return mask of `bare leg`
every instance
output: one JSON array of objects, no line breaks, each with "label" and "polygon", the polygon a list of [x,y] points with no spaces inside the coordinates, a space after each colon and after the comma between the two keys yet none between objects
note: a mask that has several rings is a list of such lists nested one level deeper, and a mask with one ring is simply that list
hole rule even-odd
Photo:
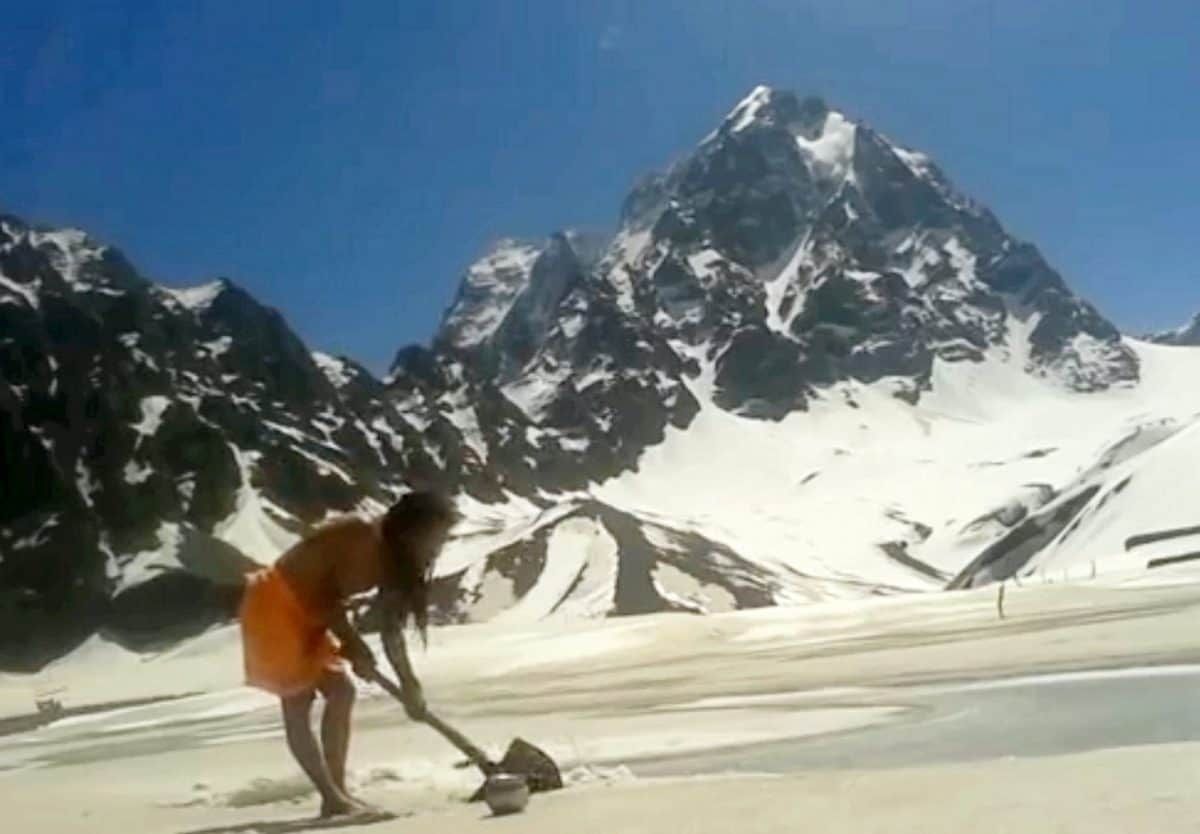
[{"label": "bare leg", "polygon": [[322,799],[321,816],[329,816],[348,813],[358,810],[354,804],[334,782],[319,748],[310,723],[311,706],[314,698],[314,691],[282,699],[282,706],[287,744],[293,756],[317,789]]},{"label": "bare leg", "polygon": [[319,681],[318,686],[326,701],[321,721],[321,743],[328,772],[334,785],[344,794],[348,796],[345,780],[346,765],[350,736],[350,722],[356,691],[353,683],[344,672],[330,671]]}]

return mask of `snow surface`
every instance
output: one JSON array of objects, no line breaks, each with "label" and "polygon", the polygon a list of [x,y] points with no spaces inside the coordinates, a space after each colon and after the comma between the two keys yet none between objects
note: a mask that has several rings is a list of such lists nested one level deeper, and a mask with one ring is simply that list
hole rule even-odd
[{"label": "snow surface", "polygon": [[262,564],[271,564],[286,550],[299,540],[299,536],[281,525],[277,519],[288,516],[258,492],[253,485],[253,468],[259,454],[246,451],[231,445],[230,449],[239,467],[240,479],[235,508],[227,518],[215,525],[212,532],[214,537],[236,547],[244,554]]},{"label": "snow surface", "polygon": [[528,284],[533,266],[544,247],[513,240],[502,240],[489,253],[469,267],[463,286],[463,293],[446,316],[445,326],[452,331],[455,345],[459,347],[473,347],[487,340],[500,326]]},{"label": "snow surface", "polygon": [[312,358],[318,367],[334,387],[340,389],[349,384],[354,378],[354,374],[343,360],[322,352],[312,352]]},{"label": "snow surface", "polygon": [[771,90],[768,86],[760,85],[754,88],[749,95],[736,106],[726,120],[730,125],[730,131],[735,133],[745,129],[754,123],[763,107],[769,102]]},{"label": "snow surface", "polygon": [[140,462],[131,459],[126,464],[123,471],[124,479],[128,484],[135,485],[143,483],[149,479],[153,474],[153,469]]},{"label": "snow surface", "polygon": [[[1053,685],[1069,671],[1116,668],[1115,672],[1086,673],[1093,684],[1161,672],[1131,669],[1149,655],[1176,666],[1195,649],[1188,625],[1199,597],[1192,584],[1140,589],[1061,585],[1011,589],[1009,623],[996,619],[994,593],[983,591],[848,602],[703,617],[661,615],[593,623],[512,624],[433,629],[430,649],[414,658],[431,704],[495,755],[515,732],[548,749],[568,774],[571,790],[535,799],[529,813],[514,820],[524,831],[658,831],[663,813],[699,833],[735,830],[750,818],[763,833],[794,831],[798,819],[823,830],[857,832],[866,816],[878,822],[871,831],[967,831],[982,818],[996,821],[1042,796],[1060,803],[1047,828],[1031,813],[1013,831],[1175,831],[1186,820],[1169,815],[1194,791],[1196,746],[1161,746],[1156,756],[1127,749],[1074,757],[886,767],[867,772],[810,768],[800,776],[735,776],[703,764],[709,752],[857,732],[881,725],[928,727],[923,699],[965,681],[964,698],[1018,669],[1027,680],[1006,685]],[[0,778],[10,810],[29,834],[124,831],[267,830],[313,812],[316,799],[285,753],[276,699],[240,686],[241,662],[237,628],[220,628],[160,656],[131,654],[97,636],[37,676],[0,676],[0,716],[25,712],[37,697],[56,697],[68,707],[159,694],[186,697],[69,717],[7,740],[0,750]],[[460,805],[479,777],[452,766],[459,757],[434,734],[405,720],[401,710],[373,686],[362,687],[349,781],[366,799],[413,815],[379,831],[487,831],[507,821],[479,821],[479,808]],[[697,781],[667,782],[638,776],[644,762],[666,758],[694,764]],[[1093,824],[1075,829],[1056,824],[1088,814]],[[1114,715],[1096,723],[1097,731],[1121,721]],[[939,718],[955,733],[954,715]]]},{"label": "snow surface", "polygon": [[826,118],[819,136],[811,140],[801,135],[796,135],[796,142],[811,171],[816,177],[829,181],[839,181],[853,178],[853,161],[856,130],[856,125],[839,112],[830,112]]},{"label": "snow surface", "polygon": [[0,296],[0,303],[12,300],[21,299],[30,307],[36,310],[40,309],[39,293],[41,285],[40,278],[29,284],[21,284],[0,273],[0,289],[7,289],[12,294]]},{"label": "snow surface", "polygon": [[215,300],[226,288],[225,281],[218,280],[209,283],[187,288],[175,288],[160,286],[159,290],[168,297],[192,312],[202,312],[208,309]]},{"label": "snow surface", "polygon": [[553,403],[560,389],[571,376],[571,368],[566,364],[551,368],[541,366],[535,367],[513,382],[503,386],[501,390],[505,397],[536,423],[540,421],[546,408]]},{"label": "snow surface", "polygon": [[141,421],[133,426],[134,430],[143,437],[152,436],[156,433],[161,425],[163,412],[171,405],[170,399],[161,395],[154,395],[142,399],[140,404],[141,416]]},{"label": "snow surface", "polygon": [[156,533],[157,545],[147,550],[134,553],[126,557],[120,558],[120,576],[113,593],[118,593],[153,578],[159,572],[169,569],[182,569],[182,564],[177,556],[183,540],[180,528],[177,523],[163,522]]},{"label": "snow surface", "polygon": [[[903,541],[909,555],[950,578],[1008,529],[997,525],[980,534],[970,523],[1012,502],[1034,483],[1066,492],[1112,443],[1137,427],[1165,420],[1190,427],[1200,411],[1200,351],[1128,342],[1143,364],[1141,385],[1082,395],[1026,374],[1030,331],[1037,322],[1013,320],[1006,346],[993,348],[984,363],[935,361],[930,388],[915,407],[895,398],[891,380],[868,385],[848,382],[822,392],[807,412],[792,414],[779,423],[748,420],[714,407],[702,379],[689,383],[703,408],[687,430],[669,428],[664,443],[644,451],[637,469],[592,488],[597,498],[629,512],[665,518],[714,540],[770,570],[803,574],[787,583],[795,601],[858,596],[878,591],[937,590],[944,583],[890,558],[881,545]],[[1075,569],[1074,577],[1147,566],[1142,553],[1126,552],[1125,541],[1131,536],[1198,524],[1184,491],[1163,492],[1172,483],[1182,483],[1199,443],[1189,431],[1123,466],[1145,471],[1099,513],[1092,533],[1091,510],[1071,538],[1031,565],[1041,577],[1061,579],[1063,569]],[[1106,476],[1110,491],[1128,472],[1115,469]]]},{"label": "snow surface", "polygon": [[228,352],[233,342],[232,337],[228,336],[223,336],[219,338],[208,342],[202,342],[198,343],[198,347],[204,351],[210,359],[216,359]]},{"label": "snow surface", "polygon": [[120,291],[96,285],[82,278],[80,272],[82,268],[87,262],[95,260],[103,254],[105,248],[92,243],[83,231],[69,228],[49,231],[30,230],[29,235],[30,243],[36,248],[40,248],[48,244],[56,250],[50,259],[52,264],[73,291],[78,292],[96,291],[111,295],[122,295]]},{"label": "snow surface", "polygon": [[[549,537],[545,565],[534,586],[516,604],[492,619],[496,623],[537,622],[556,612],[565,617],[600,617],[611,610],[616,576],[616,542],[600,523],[584,518],[572,518],[556,526]],[[589,573],[571,595],[571,604],[564,610],[558,611],[584,573]]]}]

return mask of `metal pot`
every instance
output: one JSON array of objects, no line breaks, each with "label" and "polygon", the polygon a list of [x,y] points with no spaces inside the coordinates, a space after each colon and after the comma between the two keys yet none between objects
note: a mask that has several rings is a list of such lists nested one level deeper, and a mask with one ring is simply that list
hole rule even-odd
[{"label": "metal pot", "polygon": [[529,787],[524,777],[512,774],[500,773],[488,777],[484,786],[484,800],[493,813],[498,816],[517,813],[523,811],[531,797]]}]

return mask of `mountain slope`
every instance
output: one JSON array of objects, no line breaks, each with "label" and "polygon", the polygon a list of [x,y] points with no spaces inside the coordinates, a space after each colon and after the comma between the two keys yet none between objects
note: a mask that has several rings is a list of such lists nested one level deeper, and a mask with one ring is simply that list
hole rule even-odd
[{"label": "mountain slope", "polygon": [[1051,540],[1104,489],[1082,496],[1100,481],[1077,480],[1114,441],[1152,422],[1183,428],[1193,405],[1181,379],[1193,371],[1191,352],[1128,342],[1047,264],[1033,245],[1012,238],[988,210],[959,193],[933,162],[816,99],[758,87],[680,162],[636,184],[608,241],[569,231],[533,243],[502,239],[468,269],[431,344],[402,348],[382,381],[348,359],[310,352],[279,315],[227,280],[179,291],[147,282],[118,252],[72,230],[39,230],[11,216],[0,220],[0,631],[0,666],[36,666],[97,629],[138,648],[171,641],[227,615],[227,603],[194,574],[226,581],[274,557],[313,524],[339,512],[374,512],[410,485],[431,484],[457,493],[468,518],[438,567],[438,616],[451,621],[711,611],[975,583],[1085,559]]},{"label": "mountain slope", "polygon": [[1200,312],[1190,320],[1190,322],[1174,330],[1161,332],[1150,336],[1149,340],[1159,344],[1182,346],[1200,346]]},{"label": "mountain slope", "polygon": [[[122,593],[167,568],[180,566],[228,579],[255,561],[269,561],[307,526],[334,512],[371,508],[397,491],[403,471],[439,473],[429,441],[385,402],[383,386],[346,362],[344,379],[330,381],[331,359],[318,363],[281,317],[226,280],[187,290],[171,290],[145,281],[120,254],[75,231],[39,231],[11,216],[0,221],[0,435],[5,485],[0,493],[0,583],[5,644],[40,655],[65,646],[94,628],[128,621],[122,613]],[[172,589],[164,587],[160,624],[144,611],[145,633],[174,618],[207,617],[208,600],[198,599],[194,611],[180,611]],[[152,592],[142,590],[136,607],[155,608]]]}]

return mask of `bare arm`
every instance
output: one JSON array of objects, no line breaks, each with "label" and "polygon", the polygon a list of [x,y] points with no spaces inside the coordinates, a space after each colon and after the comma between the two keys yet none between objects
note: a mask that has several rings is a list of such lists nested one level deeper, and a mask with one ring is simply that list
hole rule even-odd
[{"label": "bare arm", "polygon": [[405,705],[410,717],[416,719],[425,713],[425,703],[422,688],[411,665],[403,632],[403,625],[396,606],[391,598],[383,597],[383,606],[382,642],[385,654],[399,679],[406,698]]}]

